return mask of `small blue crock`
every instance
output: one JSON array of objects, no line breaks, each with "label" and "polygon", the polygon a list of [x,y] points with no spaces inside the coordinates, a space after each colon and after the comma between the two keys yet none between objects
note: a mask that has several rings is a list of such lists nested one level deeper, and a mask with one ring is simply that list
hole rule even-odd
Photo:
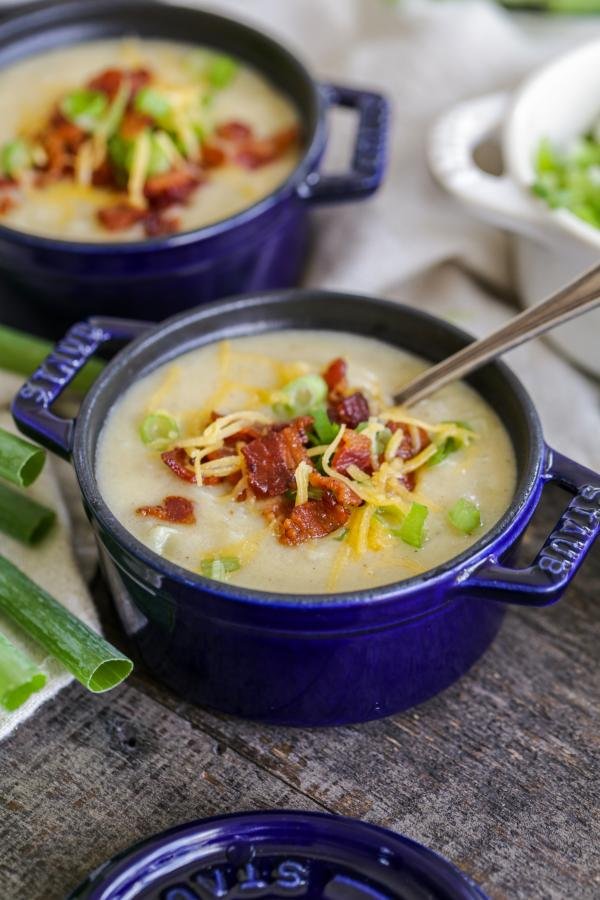
[{"label": "small blue crock", "polygon": [[217,897],[221,900],[305,898],[309,900],[487,900],[480,888],[448,861],[424,846],[402,835],[353,819],[321,813],[284,810],[270,810],[213,817],[181,825],[145,840],[99,867],[69,896],[68,900],[201,900]]},{"label": "small blue crock", "polygon": [[[474,663],[495,637],[508,603],[541,606],[558,601],[600,530],[600,476],[546,447],[537,414],[523,387],[503,364],[488,365],[468,380],[496,410],[510,433],[518,462],[518,481],[514,499],[502,519],[464,554],[427,573],[396,584],[341,595],[297,597],[244,589],[202,578],[161,558],[126,532],[104,504],[94,477],[96,439],[109,411],[132,381],[191,348],[230,337],[285,328],[318,328],[354,332],[379,338],[436,361],[468,344],[469,336],[440,320],[396,303],[343,293],[292,291],[223,301],[180,315],[152,328],[137,322],[96,318],[74,326],[14,399],[13,414],[21,430],[74,463],[88,515],[96,532],[105,570],[122,622],[155,675],[189,700],[260,721],[298,725],[319,725],[363,721],[411,707],[450,685]],[[557,482],[575,495],[530,567],[513,569],[505,557],[523,533],[548,482]],[[108,366],[85,399],[76,422],[56,417],[50,407],[103,341],[136,337]]]},{"label": "small blue crock", "polygon": [[[316,83],[298,60],[276,41],[248,26],[204,10],[146,0],[71,0],[58,4],[46,4],[30,13],[9,18],[0,24],[0,69],[34,53],[81,42],[130,34],[208,45],[234,54],[260,70],[294,101],[303,122],[304,152],[296,169],[274,193],[238,214],[201,229],[146,241],[94,243],[63,241],[23,233],[0,224],[0,269],[30,295],[33,302],[44,304],[72,321],[94,313],[156,320],[199,303],[240,292],[288,287],[298,283],[308,248],[308,211],[314,205],[364,199],[378,188],[385,170],[389,104],[381,95],[353,88]],[[334,106],[349,107],[358,113],[358,125],[350,171],[339,175],[320,175],[319,167],[327,141],[327,113]]]}]

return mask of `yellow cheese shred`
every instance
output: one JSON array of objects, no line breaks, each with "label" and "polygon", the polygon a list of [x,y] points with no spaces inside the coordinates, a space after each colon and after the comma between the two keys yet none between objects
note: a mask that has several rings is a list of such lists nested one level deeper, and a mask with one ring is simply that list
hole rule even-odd
[{"label": "yellow cheese shred", "polygon": [[296,484],[296,494],[295,505],[299,506],[307,502],[308,500],[309,476],[313,469],[306,461],[301,460],[294,473],[294,476]]}]

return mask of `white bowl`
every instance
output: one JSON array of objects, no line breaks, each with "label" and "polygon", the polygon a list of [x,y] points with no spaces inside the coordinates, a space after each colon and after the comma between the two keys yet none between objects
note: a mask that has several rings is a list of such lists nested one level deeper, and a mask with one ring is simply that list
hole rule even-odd
[{"label": "white bowl", "polygon": [[[429,164],[436,179],[476,214],[514,234],[513,248],[517,286],[524,304],[534,305],[600,261],[600,231],[564,209],[553,210],[530,192],[535,177],[533,161],[540,139],[546,137],[561,145],[585,132],[600,116],[600,39],[572,51],[534,73],[515,93],[497,93],[460,103],[436,122],[430,136]],[[551,340],[576,363],[600,376],[600,310],[595,310],[552,332]],[[473,157],[474,150],[500,126],[504,174],[498,176],[490,175],[479,168]]]}]

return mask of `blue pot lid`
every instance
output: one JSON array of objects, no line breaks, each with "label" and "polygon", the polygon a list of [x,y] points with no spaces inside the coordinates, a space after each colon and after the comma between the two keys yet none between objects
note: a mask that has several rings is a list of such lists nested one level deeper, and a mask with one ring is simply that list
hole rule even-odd
[{"label": "blue pot lid", "polygon": [[444,858],[408,838],[357,820],[327,814],[286,811],[270,811],[238,814],[200,820],[174,828],[138,844],[101,866],[70,896],[69,900],[194,900],[236,900],[262,898],[322,898],[328,900],[485,900],[485,896],[475,884]]}]

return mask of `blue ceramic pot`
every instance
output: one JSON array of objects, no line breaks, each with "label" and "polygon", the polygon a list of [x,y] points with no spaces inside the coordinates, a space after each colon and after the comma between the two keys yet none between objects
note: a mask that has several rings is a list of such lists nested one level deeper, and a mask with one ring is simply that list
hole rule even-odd
[{"label": "blue ceramic pot", "polygon": [[[371,92],[315,82],[300,62],[275,40],[243,24],[203,10],[145,0],[73,0],[60,4],[46,4],[32,12],[6,20],[0,27],[0,68],[32,54],[88,40],[134,34],[208,45],[236,55],[261,71],[292,99],[301,114],[305,150],[296,169],[276,191],[239,214],[203,228],[166,237],[135,242],[87,243],[55,240],[23,233],[0,225],[0,268],[19,286],[29,291],[34,301],[42,303],[72,320],[94,313],[158,319],[206,301],[238,292],[287,287],[297,283],[307,253],[309,208],[317,204],[359,200],[371,195],[381,183],[385,166],[388,105],[384,97]],[[350,172],[338,175],[320,175],[319,166],[327,141],[327,112],[333,106],[349,107],[357,112],[358,124]]]},{"label": "blue ceramic pot", "polygon": [[[95,529],[106,575],[125,628],[155,676],[192,701],[261,721],[299,725],[335,724],[373,719],[413,706],[448,686],[466,671],[487,648],[499,628],[507,604],[546,605],[559,599],[600,530],[600,476],[550,450],[544,443],[538,416],[522,386],[503,364],[488,365],[468,380],[499,413],[511,436],[518,461],[518,482],[513,502],[501,520],[468,551],[432,571],[395,584],[349,594],[299,597],[249,590],[205,579],[162,559],[124,530],[103,502],[94,475],[97,438],[107,414],[131,381],[191,348],[228,337],[289,327],[335,329],[373,336],[437,361],[469,343],[470,336],[424,313],[386,301],[340,293],[293,291],[228,300],[192,311],[150,328],[135,322],[95,319],[74,326],[49,358],[20,391],[13,405],[14,420],[25,433],[73,461],[89,518]],[[547,482],[557,482],[575,495],[531,566],[515,570],[507,561],[507,554],[523,534]],[[102,341],[137,338],[115,357],[85,399],[76,422],[59,418],[51,410],[52,404]]]}]

